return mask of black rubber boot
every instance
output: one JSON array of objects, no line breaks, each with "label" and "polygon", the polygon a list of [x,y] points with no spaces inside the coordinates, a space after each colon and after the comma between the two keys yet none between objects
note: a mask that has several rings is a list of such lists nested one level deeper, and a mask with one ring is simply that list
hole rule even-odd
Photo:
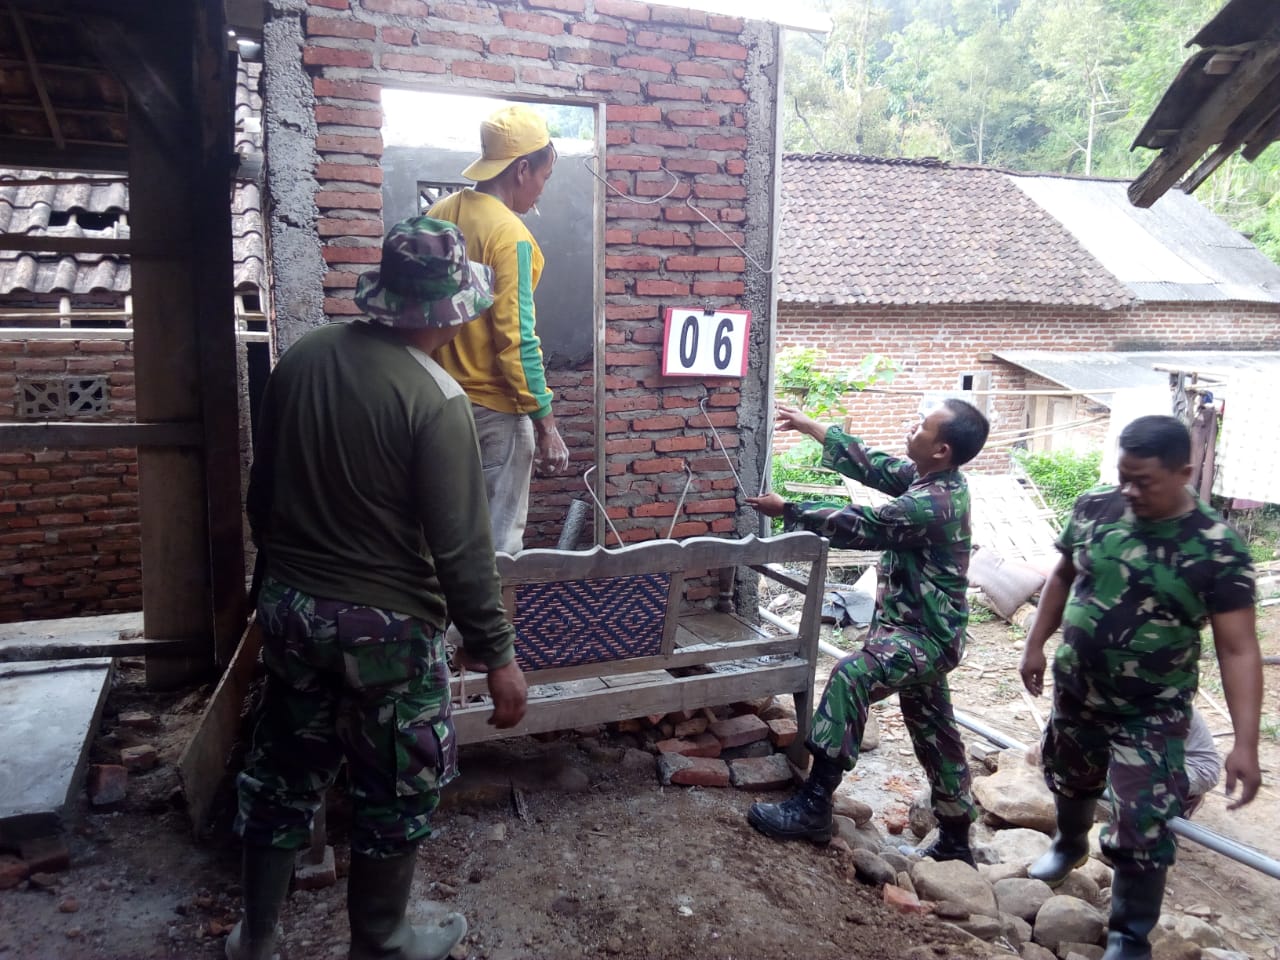
[{"label": "black rubber boot", "polygon": [[428,926],[415,927],[405,918],[416,862],[417,844],[406,852],[391,858],[379,859],[353,852],[348,877],[348,909],[351,931],[350,960],[443,960],[467,932],[467,922],[460,913],[450,913]]},{"label": "black rubber boot", "polygon": [[959,818],[938,818],[938,836],[930,846],[922,849],[909,847],[900,848],[906,855],[932,859],[938,862],[953,860],[959,860],[976,867],[969,841],[970,821],[966,816]]},{"label": "black rubber boot", "polygon": [[278,920],[281,906],[287,894],[294,867],[297,851],[245,844],[243,848],[242,861],[242,873],[244,916],[234,927],[226,940],[224,950],[227,960],[270,960],[274,956]]},{"label": "black rubber boot", "polygon": [[1101,960],[1151,960],[1152,950],[1148,937],[1159,919],[1167,874],[1167,868],[1142,871],[1116,868],[1113,876],[1107,948]]},{"label": "black rubber boot", "polygon": [[1093,824],[1097,798],[1069,798],[1055,794],[1057,829],[1050,849],[1028,868],[1027,874],[1029,878],[1042,880],[1051,887],[1059,886],[1072,871],[1086,862],[1089,854],[1088,835]]},{"label": "black rubber boot", "polygon": [[844,775],[841,763],[816,753],[808,779],[802,788],[788,800],[776,804],[756,803],[750,807],[747,817],[749,823],[763,834],[782,839],[807,839],[815,843],[824,844],[830,841],[833,830],[833,796]]}]

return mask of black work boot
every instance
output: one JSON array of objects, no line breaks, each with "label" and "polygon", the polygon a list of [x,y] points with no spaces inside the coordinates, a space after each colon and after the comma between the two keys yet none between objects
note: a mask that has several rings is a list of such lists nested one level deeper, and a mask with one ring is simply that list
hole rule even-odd
[{"label": "black work boot", "polygon": [[350,960],[443,960],[467,932],[467,922],[460,913],[449,913],[439,920],[425,926],[414,926],[405,918],[416,862],[417,844],[408,850],[391,858],[375,858],[352,851],[348,882],[348,909],[351,931]]},{"label": "black work boot", "polygon": [[805,784],[793,797],[780,803],[755,803],[749,809],[747,819],[752,826],[764,834],[781,839],[807,839],[815,843],[824,844],[830,841],[833,829],[833,794],[843,778],[844,770],[840,763],[824,755],[815,754],[812,768]]},{"label": "black work boot", "polygon": [[244,916],[234,927],[225,942],[224,952],[228,960],[270,960],[275,954],[278,917],[292,877],[297,851],[252,845],[245,843],[242,856],[242,873]]},{"label": "black work boot", "polygon": [[1071,798],[1060,795],[1055,795],[1057,829],[1050,849],[1027,869],[1027,877],[1041,880],[1051,887],[1059,886],[1073,870],[1086,862],[1089,854],[1088,835],[1093,824],[1097,797]]},{"label": "black work boot", "polygon": [[969,841],[970,825],[971,821],[966,817],[938,818],[938,836],[930,846],[922,849],[909,847],[899,848],[907,855],[933,859],[938,862],[953,860],[959,860],[976,867]]},{"label": "black work boot", "polygon": [[1167,868],[1140,871],[1131,869],[1117,868],[1113,876],[1107,946],[1102,960],[1151,960],[1152,950],[1148,937],[1160,916],[1167,872]]}]

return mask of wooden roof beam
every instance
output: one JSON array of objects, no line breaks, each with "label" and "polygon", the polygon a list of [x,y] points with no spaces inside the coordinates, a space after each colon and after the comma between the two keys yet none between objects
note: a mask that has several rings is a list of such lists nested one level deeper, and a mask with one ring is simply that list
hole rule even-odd
[{"label": "wooden roof beam", "polygon": [[1261,128],[1274,118],[1280,107],[1280,74],[1254,100],[1229,127],[1221,143],[1196,169],[1181,186],[1185,192],[1192,193],[1224,162],[1243,144],[1255,137]]},{"label": "wooden roof beam", "polygon": [[18,38],[38,97],[49,125],[51,134],[57,148],[62,151],[67,146],[56,115],[23,19],[17,8],[10,3],[9,9],[15,32]]},{"label": "wooden roof beam", "polygon": [[1175,138],[1128,188],[1129,199],[1137,207],[1149,207],[1170,188],[1213,146],[1222,141],[1232,123],[1243,112],[1233,104],[1251,104],[1280,72],[1280,24],[1266,33],[1231,74],[1208,96]]}]

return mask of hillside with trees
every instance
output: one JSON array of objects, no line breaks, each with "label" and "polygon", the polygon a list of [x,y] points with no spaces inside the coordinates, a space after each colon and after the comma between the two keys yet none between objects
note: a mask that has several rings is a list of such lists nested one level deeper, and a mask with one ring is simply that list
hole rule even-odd
[{"label": "hillside with trees", "polygon": [[[826,37],[789,33],[783,110],[784,146],[787,151],[854,153],[894,157],[929,157],[1022,170],[1134,179],[1156,154],[1143,148],[1130,153],[1130,143],[1192,49],[1183,44],[1222,7],[1222,0],[825,0],[835,28]],[[1280,150],[1273,145],[1253,165],[1233,156],[1195,195],[1280,263]]]}]

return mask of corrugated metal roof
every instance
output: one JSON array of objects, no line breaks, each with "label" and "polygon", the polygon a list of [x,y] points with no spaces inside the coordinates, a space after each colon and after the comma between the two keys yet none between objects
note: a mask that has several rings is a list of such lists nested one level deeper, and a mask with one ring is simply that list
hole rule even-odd
[{"label": "corrugated metal roof", "polygon": [[1169,373],[1154,369],[1156,365],[1176,367],[1183,370],[1204,372],[1233,371],[1262,372],[1280,377],[1280,351],[1091,351],[1085,352],[1022,350],[995,351],[995,356],[1073,391],[1079,391],[1108,406],[1111,395],[1117,390],[1139,387],[1167,385]]},{"label": "corrugated metal roof", "polygon": [[1280,302],[1280,267],[1195,199],[1179,191],[1171,191],[1149,209],[1134,208],[1129,202],[1125,182],[1008,174],[1009,180],[1062,224],[1097,261],[1142,300],[1196,300]]}]

